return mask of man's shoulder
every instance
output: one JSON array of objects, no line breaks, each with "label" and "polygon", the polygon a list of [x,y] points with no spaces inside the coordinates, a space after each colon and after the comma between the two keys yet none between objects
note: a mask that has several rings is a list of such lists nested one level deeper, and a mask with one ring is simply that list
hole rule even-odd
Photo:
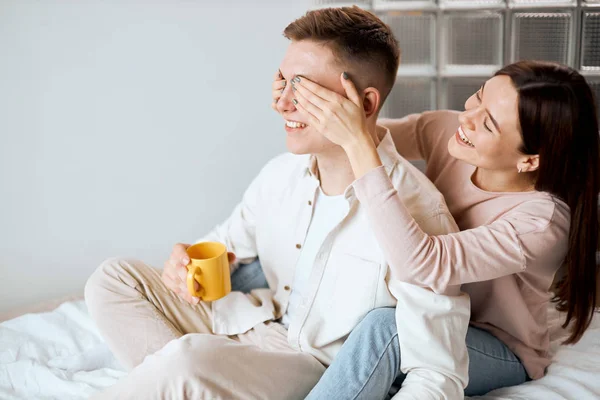
[{"label": "man's shoulder", "polygon": [[400,195],[404,203],[411,213],[416,219],[418,216],[425,218],[442,213],[449,213],[445,200],[442,194],[428,178],[416,167],[410,162],[398,154],[397,160],[390,174],[390,179],[394,187]]}]

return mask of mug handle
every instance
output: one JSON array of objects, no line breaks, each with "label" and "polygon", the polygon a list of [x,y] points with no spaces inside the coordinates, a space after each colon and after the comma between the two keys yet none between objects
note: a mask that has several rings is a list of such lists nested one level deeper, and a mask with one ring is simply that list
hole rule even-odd
[{"label": "mug handle", "polygon": [[188,268],[187,277],[187,282],[188,292],[192,295],[200,298],[201,299],[204,294],[204,290],[201,286],[198,291],[195,290],[195,286],[194,284],[196,275],[201,275],[202,271],[199,266],[193,266],[190,268]]}]

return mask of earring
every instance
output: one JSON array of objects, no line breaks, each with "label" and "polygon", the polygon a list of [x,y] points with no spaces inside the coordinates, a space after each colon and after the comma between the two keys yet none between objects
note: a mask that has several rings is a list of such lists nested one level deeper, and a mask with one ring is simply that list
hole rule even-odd
[{"label": "earring", "polygon": [[522,171],[522,170],[520,167],[518,170],[518,173],[521,173]]}]

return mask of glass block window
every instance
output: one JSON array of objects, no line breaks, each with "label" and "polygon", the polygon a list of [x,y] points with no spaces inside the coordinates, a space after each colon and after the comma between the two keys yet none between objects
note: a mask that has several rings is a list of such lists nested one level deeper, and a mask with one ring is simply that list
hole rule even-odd
[{"label": "glass block window", "polygon": [[597,111],[598,115],[600,115],[600,77],[597,77],[593,78],[588,78],[587,80],[591,87],[593,92],[594,92]]},{"label": "glass block window", "polygon": [[353,0],[355,1],[347,0],[312,0],[311,3],[313,8],[336,7],[341,7],[346,6],[357,5],[361,7],[366,9],[370,8],[372,1],[370,0]]},{"label": "glass block window", "polygon": [[401,57],[401,68],[419,68],[426,69],[432,74],[434,74],[435,58],[435,27],[436,15],[433,13],[423,13],[395,12],[391,11],[380,15],[381,19],[390,26],[399,42],[402,54]]},{"label": "glass block window", "polygon": [[449,78],[444,81],[443,89],[444,93],[445,104],[441,104],[440,108],[464,111],[465,101],[475,93],[481,86],[484,82],[486,78]]},{"label": "glass block window", "polygon": [[416,10],[435,9],[436,5],[436,1],[434,0],[373,0],[372,5],[374,9],[381,10],[403,10],[412,9]]},{"label": "glass block window", "polygon": [[519,12],[514,14],[513,18],[512,51],[512,61],[528,59],[554,61],[567,64],[569,60],[569,49],[570,43],[569,39],[572,20],[572,14],[568,12],[546,13],[523,13]]},{"label": "glass block window", "polygon": [[531,7],[539,6],[556,5],[572,5],[576,4],[576,0],[510,0],[511,4],[516,6]]},{"label": "glass block window", "polygon": [[[502,14],[495,12],[467,13],[463,12],[455,12],[444,15],[443,20],[443,37],[444,45],[443,62],[446,67],[451,68],[459,66],[479,65],[498,67],[502,65],[502,42],[503,20]],[[478,38],[474,42],[473,38]]]},{"label": "glass block window", "polygon": [[504,4],[504,0],[440,0],[440,5],[450,7],[454,6],[461,7],[475,7],[496,6],[500,6]]},{"label": "glass block window", "polygon": [[381,117],[395,117],[399,115],[403,116],[408,114],[420,112],[428,110],[432,110],[436,108],[435,95],[435,88],[434,81],[428,78],[406,79],[398,78],[396,83],[385,102],[380,113]]},{"label": "glass block window", "polygon": [[[402,56],[396,84],[383,107],[381,115],[387,117],[401,117],[410,113],[442,108],[463,110],[465,101],[502,66],[518,60],[527,59],[554,61],[566,64],[582,72],[593,87],[596,97],[600,99],[600,0],[361,0],[354,3],[375,13],[392,28],[401,46]],[[316,7],[349,5],[349,1],[335,0],[311,0]]]},{"label": "glass block window", "polygon": [[584,12],[582,21],[583,25],[581,56],[582,57],[581,64],[581,68],[588,71],[592,70],[596,70],[600,71],[600,10],[597,12]]}]

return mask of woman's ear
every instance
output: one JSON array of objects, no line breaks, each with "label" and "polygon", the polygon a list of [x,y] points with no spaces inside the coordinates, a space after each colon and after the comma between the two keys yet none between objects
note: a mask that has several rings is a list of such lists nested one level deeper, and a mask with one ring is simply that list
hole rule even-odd
[{"label": "woman's ear", "polygon": [[369,87],[363,90],[363,108],[365,112],[367,118],[371,117],[378,114],[381,98],[380,93],[375,87]]},{"label": "woman's ear", "polygon": [[532,172],[538,170],[539,166],[539,155],[528,155],[518,162],[517,167],[518,171],[521,172]]}]

